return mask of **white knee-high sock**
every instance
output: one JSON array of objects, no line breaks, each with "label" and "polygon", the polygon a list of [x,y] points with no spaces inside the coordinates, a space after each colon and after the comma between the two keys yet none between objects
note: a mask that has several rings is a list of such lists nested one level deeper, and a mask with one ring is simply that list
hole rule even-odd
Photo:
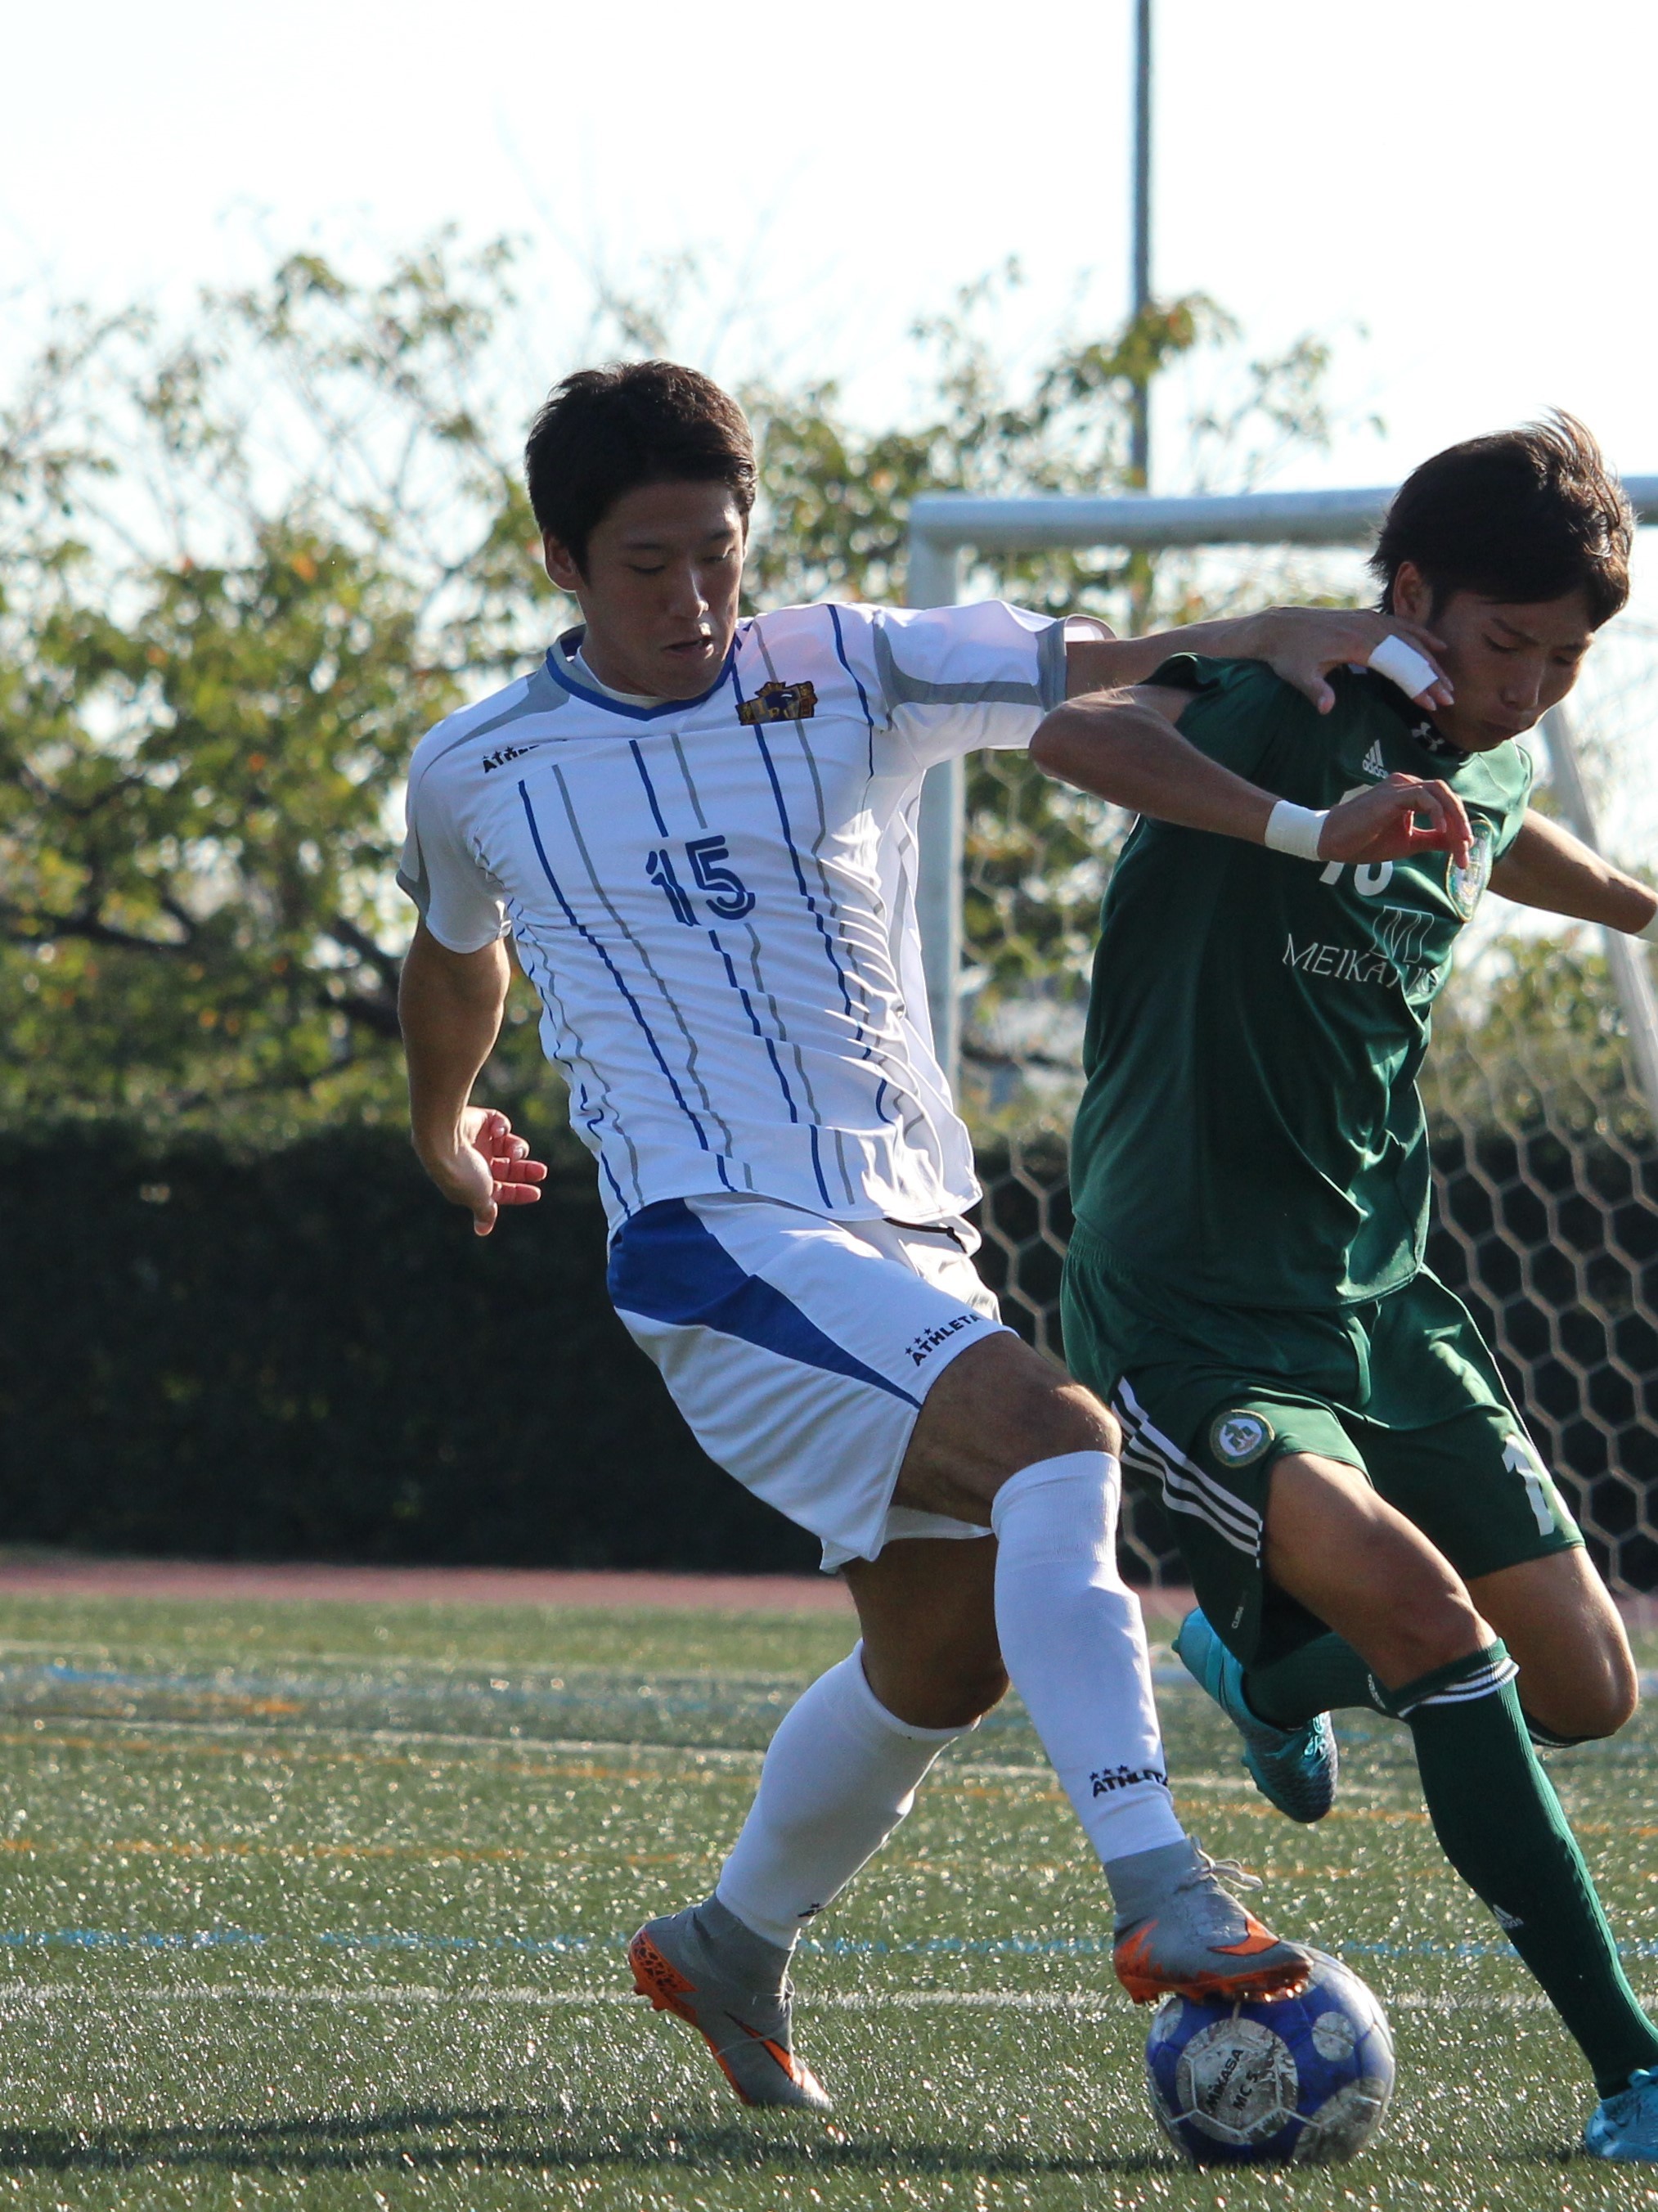
[{"label": "white knee-high sock", "polygon": [[716,1886],[717,1899],[751,1930],[777,1945],[792,1948],[808,1921],[847,1885],[910,1810],[916,1788],[944,1745],[969,1729],[928,1729],[901,1722],[878,1701],[863,1672],[861,1642],[848,1656],[811,1685],[781,1722],[766,1753],[757,1796]]},{"label": "white knee-high sock", "polygon": [[999,1545],[995,1585],[996,1620],[1005,1667],[1090,1841],[1103,1863],[1181,1841],[1184,1836],[1170,1801],[1140,1609],[1116,1566],[1115,1528],[1121,1477],[1116,1460],[1101,1452],[1080,1452],[1036,1462],[1009,1479],[993,1502],[993,1524]]}]

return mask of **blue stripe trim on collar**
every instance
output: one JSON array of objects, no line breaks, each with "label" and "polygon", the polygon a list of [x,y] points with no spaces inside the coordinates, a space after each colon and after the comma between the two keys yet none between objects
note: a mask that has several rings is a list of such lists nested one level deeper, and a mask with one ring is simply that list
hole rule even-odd
[{"label": "blue stripe trim on collar", "polygon": [[[665,701],[651,708],[629,705],[579,683],[561,665],[560,640],[548,649],[544,663],[550,676],[562,690],[585,702],[625,719],[647,721],[693,711],[712,698],[733,675],[738,637],[735,632],[718,678],[703,693],[689,699]],[[579,641],[585,633],[582,629],[565,634]]]}]

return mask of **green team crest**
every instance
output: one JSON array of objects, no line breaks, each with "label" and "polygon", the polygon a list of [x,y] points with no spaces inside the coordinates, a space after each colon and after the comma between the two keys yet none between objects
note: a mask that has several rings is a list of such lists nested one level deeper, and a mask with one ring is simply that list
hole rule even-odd
[{"label": "green team crest", "polygon": [[1489,825],[1475,823],[1468,865],[1461,868],[1453,862],[1448,864],[1448,890],[1455,908],[1465,921],[1472,919],[1490,879],[1492,867],[1492,838]]},{"label": "green team crest", "polygon": [[1253,1412],[1239,1409],[1221,1413],[1212,1424],[1208,1437],[1214,1456],[1227,1467],[1242,1468],[1259,1460],[1275,1439],[1275,1431],[1270,1422]]}]

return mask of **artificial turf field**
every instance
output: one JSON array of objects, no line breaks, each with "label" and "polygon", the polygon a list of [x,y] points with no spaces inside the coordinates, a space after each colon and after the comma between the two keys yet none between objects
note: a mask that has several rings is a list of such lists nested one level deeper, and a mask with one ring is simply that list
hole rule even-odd
[{"label": "artificial turf field", "polygon": [[[1658,2169],[1607,2168],[1570,2155],[1592,2096],[1576,2054],[1431,1844],[1400,1733],[1379,1722],[1344,1730],[1345,1784],[1336,1814],[1313,1831],[1279,1821],[1238,1772],[1229,1729],[1176,1680],[1162,1691],[1178,1802],[1206,1846],[1270,1874],[1265,1912],[1356,1965],[1388,2005],[1400,2052],[1399,2094],[1380,2147],[1333,2172],[1189,2172],[1163,2144],[1145,2108],[1139,2065],[1145,2021],[1115,1990],[1101,1887],[1022,1717],[998,1715],[931,1779],[913,1816],[800,1960],[797,2038],[839,2100],[834,2125],[741,2111],[689,2032],[629,1998],[619,1946],[641,1917],[704,1893],[750,1794],[760,1747],[799,1686],[849,1646],[845,1618],[9,1598],[1,1644],[0,2206],[732,2208],[1226,2206],[1503,2208],[1658,2205]],[[1641,1717],[1616,1744],[1557,1756],[1552,1765],[1631,1952],[1637,1987],[1658,2000],[1658,1725]]]}]

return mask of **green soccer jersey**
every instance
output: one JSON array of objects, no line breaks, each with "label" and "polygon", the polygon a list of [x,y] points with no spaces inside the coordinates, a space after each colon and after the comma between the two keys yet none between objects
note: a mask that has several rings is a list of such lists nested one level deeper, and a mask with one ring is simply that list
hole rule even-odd
[{"label": "green soccer jersey", "polygon": [[1178,726],[1204,752],[1276,795],[1321,810],[1396,771],[1445,780],[1464,801],[1475,833],[1471,866],[1460,871],[1442,851],[1376,866],[1311,862],[1226,837],[1143,820],[1130,836],[1105,897],[1084,1051],[1088,1083],[1072,1135],[1072,1184],[1076,1213],[1123,1272],[1216,1304],[1323,1310],[1371,1300],[1410,1281],[1422,1263],[1430,1170],[1417,1077],[1457,935],[1473,914],[1493,865],[1519,831],[1533,778],[1529,756],[1511,742],[1481,756],[1455,752],[1394,686],[1375,675],[1339,672],[1327,716],[1259,664],[1178,656],[1151,680],[1194,692]]}]

